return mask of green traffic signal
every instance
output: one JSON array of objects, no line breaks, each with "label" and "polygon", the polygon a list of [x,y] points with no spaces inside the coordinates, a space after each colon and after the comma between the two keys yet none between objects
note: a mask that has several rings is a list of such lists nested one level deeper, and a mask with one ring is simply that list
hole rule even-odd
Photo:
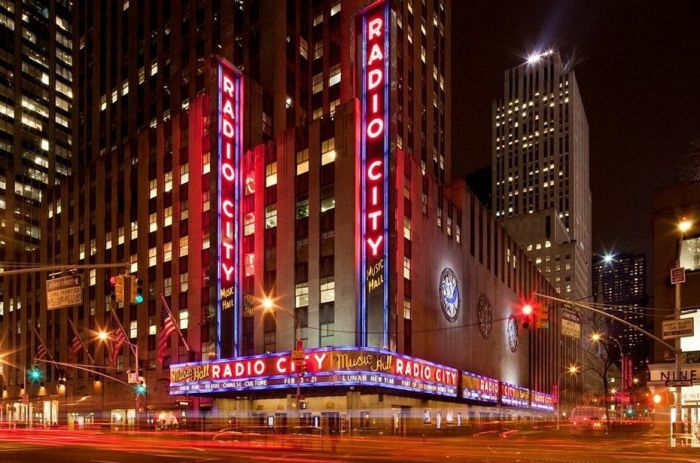
[{"label": "green traffic signal", "polygon": [[137,385],[135,389],[138,394],[144,394],[146,391],[146,386],[142,383],[141,383]]},{"label": "green traffic signal", "polygon": [[38,368],[34,367],[27,374],[29,378],[32,382],[39,382],[42,378],[42,373]]}]

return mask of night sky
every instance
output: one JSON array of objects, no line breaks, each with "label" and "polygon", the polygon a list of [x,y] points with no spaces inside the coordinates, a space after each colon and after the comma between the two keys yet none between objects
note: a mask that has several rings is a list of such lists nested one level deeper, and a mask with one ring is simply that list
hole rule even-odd
[{"label": "night sky", "polygon": [[593,202],[593,252],[605,250],[644,252],[651,258],[651,204],[654,190],[677,182],[682,165],[686,163],[692,140],[700,138],[700,1],[691,0],[677,1],[560,0],[556,1],[455,1],[453,5],[453,146],[455,175],[466,173],[491,164],[491,102],[502,94],[504,71],[521,63],[530,50],[553,47],[559,49],[564,59],[574,54],[576,73],[590,128],[591,187]]}]

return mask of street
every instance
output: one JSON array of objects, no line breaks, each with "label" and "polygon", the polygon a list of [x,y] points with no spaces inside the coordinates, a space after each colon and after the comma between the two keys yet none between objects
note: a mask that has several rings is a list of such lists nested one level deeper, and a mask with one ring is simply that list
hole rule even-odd
[{"label": "street", "polygon": [[468,436],[440,438],[405,437],[344,438],[334,441],[329,438],[277,436],[266,439],[241,442],[222,442],[213,440],[208,436],[171,433],[107,433],[91,431],[41,430],[0,431],[0,463],[44,462],[50,463],[121,463],[252,462],[404,462],[454,462],[578,462],[582,463],[607,462],[697,462],[700,457],[700,449],[688,450],[671,450],[661,435],[614,437],[572,437],[565,431],[557,432],[549,427],[523,431],[511,430],[486,432]]}]

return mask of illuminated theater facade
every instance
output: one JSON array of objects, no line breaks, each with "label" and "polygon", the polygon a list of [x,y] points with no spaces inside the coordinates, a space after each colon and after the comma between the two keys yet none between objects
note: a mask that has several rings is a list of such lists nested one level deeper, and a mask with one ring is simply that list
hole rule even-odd
[{"label": "illuminated theater facade", "polygon": [[211,212],[217,216],[208,221],[212,237],[209,287],[213,311],[202,323],[202,361],[170,364],[169,395],[227,420],[273,426],[297,423],[322,426],[387,427],[402,432],[410,421],[437,428],[460,425],[468,420],[546,415],[553,410],[551,390],[563,362],[558,347],[557,310],[551,310],[550,329],[524,330],[516,309],[534,291],[553,294],[553,289],[461,180],[450,180],[449,130],[443,130],[451,108],[444,104],[443,77],[429,80],[433,100],[425,102],[436,130],[418,147],[411,131],[426,118],[415,113],[421,92],[403,55],[418,36],[407,40],[404,4],[379,1],[356,11],[349,24],[354,52],[339,59],[350,72],[342,75],[340,95],[330,114],[319,116],[304,129],[290,128],[255,146],[244,138],[255,131],[249,118],[258,116],[255,84],[221,57],[213,60],[210,93],[201,97],[204,117],[209,120],[211,147]]}]

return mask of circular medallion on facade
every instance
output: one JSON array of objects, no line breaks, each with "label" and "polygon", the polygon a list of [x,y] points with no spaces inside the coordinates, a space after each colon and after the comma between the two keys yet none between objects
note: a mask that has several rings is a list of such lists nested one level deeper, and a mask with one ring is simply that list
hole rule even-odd
[{"label": "circular medallion on facade", "polygon": [[448,321],[453,322],[457,320],[460,309],[460,303],[459,284],[456,275],[453,270],[449,268],[444,268],[440,276],[439,287],[440,304],[444,315]]},{"label": "circular medallion on facade", "polygon": [[516,352],[518,348],[519,340],[519,334],[518,321],[516,317],[511,314],[508,320],[506,332],[507,336],[508,344],[511,352]]},{"label": "circular medallion on facade", "polygon": [[489,338],[492,330],[492,309],[491,304],[486,294],[482,293],[480,296],[477,307],[477,313],[479,325],[479,329],[481,333],[484,338]]}]

